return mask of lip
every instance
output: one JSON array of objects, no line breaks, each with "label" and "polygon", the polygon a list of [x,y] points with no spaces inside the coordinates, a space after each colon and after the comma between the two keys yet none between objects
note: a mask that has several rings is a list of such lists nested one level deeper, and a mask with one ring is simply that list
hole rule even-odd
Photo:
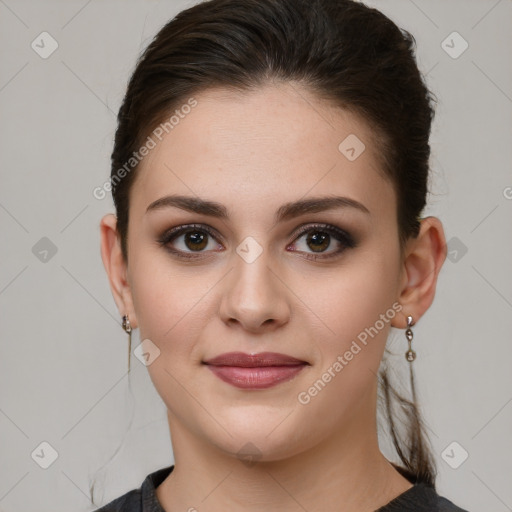
[{"label": "lip", "polygon": [[203,362],[206,364],[216,366],[223,366],[252,367],[289,366],[287,365],[307,364],[306,362],[284,354],[273,352],[264,352],[256,354],[249,354],[242,352],[228,352],[205,361]]},{"label": "lip", "polygon": [[265,352],[257,354],[248,354],[241,352],[230,352],[215,357],[204,362],[213,373],[222,380],[236,387],[244,389],[261,389],[268,388],[289,380],[302,371],[309,363],[287,355],[273,352]]}]

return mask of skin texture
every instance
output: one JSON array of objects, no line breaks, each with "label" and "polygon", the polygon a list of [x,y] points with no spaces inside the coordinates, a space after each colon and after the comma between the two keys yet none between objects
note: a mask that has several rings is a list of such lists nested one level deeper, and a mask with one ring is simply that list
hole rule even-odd
[{"label": "skin texture", "polygon": [[[167,408],[176,468],[156,490],[165,511],[189,510],[214,511],[227,510],[266,511],[318,510],[373,511],[412,486],[382,455],[377,444],[376,408],[377,374],[391,325],[404,330],[408,314],[417,323],[433,301],[438,274],[445,258],[445,240],[442,225],[435,216],[423,219],[419,236],[409,241],[402,256],[399,249],[395,190],[382,174],[373,133],[363,120],[320,99],[297,84],[271,84],[243,93],[219,89],[196,94],[197,106],[143,159],[131,192],[128,237],[128,264],[122,259],[114,214],[106,215],[101,222],[102,257],[120,315],[128,314],[133,328],[140,329],[140,340],[150,339],[161,353],[146,369]],[[285,353],[310,364],[293,379],[265,390],[241,390],[218,379],[201,361],[229,351]],[[365,329],[372,325],[395,304],[403,307],[307,405],[297,401],[298,394],[309,389]],[[369,214],[352,207],[309,213],[275,224],[273,215],[282,204],[301,199],[334,195],[348,197],[365,205]],[[172,193],[213,200],[226,206],[230,219],[223,220],[170,207],[145,213],[151,202]],[[181,233],[172,243],[174,248],[200,256],[192,260],[178,259],[156,241],[169,228],[192,223],[210,226],[218,238],[209,237],[200,254]],[[346,230],[356,241],[356,247],[345,247],[332,236],[319,251],[297,227],[321,222]],[[349,161],[337,148],[349,134],[355,134],[367,147],[355,161]],[[250,264],[235,251],[246,237],[252,237],[263,250]],[[259,457],[255,465],[241,461],[238,454],[248,442],[255,446]],[[312,261],[307,256],[335,253],[338,248],[345,248],[338,256]]]}]

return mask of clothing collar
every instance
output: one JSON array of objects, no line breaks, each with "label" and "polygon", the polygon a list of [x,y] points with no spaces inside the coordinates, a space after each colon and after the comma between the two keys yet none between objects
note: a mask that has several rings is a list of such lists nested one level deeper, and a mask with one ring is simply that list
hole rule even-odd
[{"label": "clothing collar", "polygon": [[174,464],[160,469],[147,475],[141,486],[141,490],[142,512],[165,512],[157,498],[156,493],[156,489],[174,469]]},{"label": "clothing collar", "polygon": [[[384,506],[379,508],[376,512],[429,512],[436,509],[437,501],[438,497],[436,491],[431,487],[423,483],[414,483],[413,486]],[[141,486],[142,512],[165,512],[157,498],[156,493],[156,489],[174,469],[174,464],[160,469],[147,475]]]}]

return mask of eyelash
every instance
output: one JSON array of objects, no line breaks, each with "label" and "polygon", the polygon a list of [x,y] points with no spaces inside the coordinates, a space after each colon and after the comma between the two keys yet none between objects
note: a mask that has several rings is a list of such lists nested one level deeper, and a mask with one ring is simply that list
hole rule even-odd
[{"label": "eyelash", "polygon": [[[305,253],[305,258],[311,260],[323,260],[332,258],[338,256],[347,249],[356,247],[356,243],[354,239],[348,232],[329,224],[310,224],[300,228],[294,239],[294,243],[305,234],[312,232],[326,233],[332,236],[342,244],[343,248],[336,250],[333,254],[324,255]],[[157,241],[159,244],[176,257],[187,260],[197,259],[203,257],[202,252],[192,253],[186,252],[179,250],[173,249],[168,245],[181,235],[191,232],[204,232],[217,241],[217,237],[213,230],[206,225],[192,224],[191,225],[179,226],[166,231]],[[293,250],[293,252],[302,252]]]}]

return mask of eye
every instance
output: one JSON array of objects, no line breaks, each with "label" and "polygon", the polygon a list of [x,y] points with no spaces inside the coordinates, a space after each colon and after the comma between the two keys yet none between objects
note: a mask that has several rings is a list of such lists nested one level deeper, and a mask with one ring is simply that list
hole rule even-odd
[{"label": "eye", "polygon": [[[310,225],[300,229],[298,240],[305,239],[299,244],[296,240],[293,245],[298,245],[300,249],[291,249],[297,252],[306,252],[306,258],[314,260],[331,258],[340,254],[348,248],[352,248],[356,245],[354,239],[349,233],[334,226],[325,224]],[[330,248],[337,245],[336,250],[323,254]],[[314,253],[308,253],[307,248],[311,249]]]},{"label": "eye", "polygon": [[[352,236],[344,230],[328,224],[316,224],[302,227],[296,236],[295,242],[287,247],[299,246],[299,248],[292,248],[291,251],[305,254],[306,259],[317,260],[331,258],[340,254],[348,248],[354,248],[356,244]],[[157,241],[163,247],[178,258],[189,259],[204,257],[207,252],[223,248],[218,241],[219,238],[212,229],[205,225],[186,225],[176,227],[166,231]],[[326,252],[330,248],[338,246],[334,251]],[[302,238],[304,242],[299,243]],[[312,253],[307,250],[312,249]]]},{"label": "eye", "polygon": [[180,226],[167,231],[158,239],[158,243],[172,253],[179,257],[188,258],[193,258],[201,255],[201,253],[217,248],[220,246],[212,241],[217,239],[213,231],[208,226],[189,225],[187,226]]}]

